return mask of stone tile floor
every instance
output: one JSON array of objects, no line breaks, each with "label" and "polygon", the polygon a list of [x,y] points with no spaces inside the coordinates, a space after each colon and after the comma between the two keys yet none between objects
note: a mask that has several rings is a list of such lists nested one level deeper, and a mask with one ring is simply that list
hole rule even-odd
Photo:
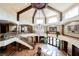
[{"label": "stone tile floor", "polygon": [[68,56],[66,54],[61,51],[57,48],[53,46],[46,44],[48,45],[44,44],[38,44],[40,43],[36,44],[35,49],[31,50],[26,50],[26,49],[19,52],[20,51],[15,51],[17,52],[13,55],[16,56],[35,56],[37,52],[38,47],[41,47],[42,49],[42,51],[43,55],[48,56]]}]

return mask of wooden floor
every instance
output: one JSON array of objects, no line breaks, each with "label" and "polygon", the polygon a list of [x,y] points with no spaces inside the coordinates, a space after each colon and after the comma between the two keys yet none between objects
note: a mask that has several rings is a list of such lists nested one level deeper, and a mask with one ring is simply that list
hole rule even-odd
[{"label": "wooden floor", "polygon": [[[22,51],[15,51],[14,53],[13,49],[14,51],[14,48],[10,48],[6,51],[7,52],[3,54],[5,55],[9,56],[7,55],[12,56],[36,56],[37,51],[38,47],[41,47],[42,48],[42,52],[45,54],[47,55],[45,56],[66,56],[66,54],[61,51],[57,48],[53,46],[44,44],[38,44],[40,43],[36,44],[35,49],[31,50],[27,49],[23,49]],[[12,53],[12,51],[13,51],[13,52]]]}]

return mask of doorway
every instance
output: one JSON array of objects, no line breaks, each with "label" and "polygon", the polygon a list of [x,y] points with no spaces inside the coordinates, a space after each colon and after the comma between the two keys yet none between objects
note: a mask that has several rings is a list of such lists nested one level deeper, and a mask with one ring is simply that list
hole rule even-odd
[{"label": "doorway", "polygon": [[79,48],[75,47],[77,46],[72,45],[72,56],[79,56]]},{"label": "doorway", "polygon": [[1,25],[1,33],[6,33],[6,26],[5,25]]},{"label": "doorway", "polygon": [[67,54],[68,48],[68,42],[64,41],[63,42],[63,49]]},{"label": "doorway", "polygon": [[0,27],[0,32],[3,33],[9,32],[9,24],[1,24]]}]

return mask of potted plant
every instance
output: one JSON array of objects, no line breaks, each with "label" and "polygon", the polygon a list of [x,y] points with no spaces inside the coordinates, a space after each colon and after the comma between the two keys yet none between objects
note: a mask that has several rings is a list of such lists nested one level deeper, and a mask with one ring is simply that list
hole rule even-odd
[{"label": "potted plant", "polygon": [[56,34],[56,39],[58,39],[58,37],[60,34],[61,33],[57,31]]},{"label": "potted plant", "polygon": [[46,31],[46,37],[44,39],[44,43],[47,44],[48,42],[48,31]]}]

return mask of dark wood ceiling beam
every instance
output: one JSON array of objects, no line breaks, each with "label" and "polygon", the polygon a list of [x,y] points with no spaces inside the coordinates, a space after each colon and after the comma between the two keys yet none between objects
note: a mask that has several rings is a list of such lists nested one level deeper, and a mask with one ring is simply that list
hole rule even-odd
[{"label": "dark wood ceiling beam", "polygon": [[35,9],[32,19],[32,23],[34,23],[34,19],[37,12],[37,9]]},{"label": "dark wood ceiling beam", "polygon": [[48,9],[53,10],[59,13],[60,17],[60,21],[62,21],[62,12],[50,6],[47,6]]},{"label": "dark wood ceiling beam", "polygon": [[20,16],[18,12],[17,15],[17,20],[18,22],[20,17],[18,16]]},{"label": "dark wood ceiling beam", "polygon": [[20,14],[26,11],[27,11],[32,8],[32,5],[31,5],[27,7],[18,12]]},{"label": "dark wood ceiling beam", "polygon": [[60,12],[60,21],[62,21],[62,16],[63,18],[62,12]]},{"label": "dark wood ceiling beam", "polygon": [[20,18],[20,14],[21,14],[26,11],[30,10],[32,7],[32,5],[31,5],[27,7],[18,12],[17,13],[17,20],[18,22]]},{"label": "dark wood ceiling beam", "polygon": [[48,5],[47,4],[47,8],[51,10],[53,10],[60,13],[60,11]]},{"label": "dark wood ceiling beam", "polygon": [[44,10],[42,8],[42,12],[44,16],[45,20],[45,24],[46,24],[46,20],[47,20]]}]

